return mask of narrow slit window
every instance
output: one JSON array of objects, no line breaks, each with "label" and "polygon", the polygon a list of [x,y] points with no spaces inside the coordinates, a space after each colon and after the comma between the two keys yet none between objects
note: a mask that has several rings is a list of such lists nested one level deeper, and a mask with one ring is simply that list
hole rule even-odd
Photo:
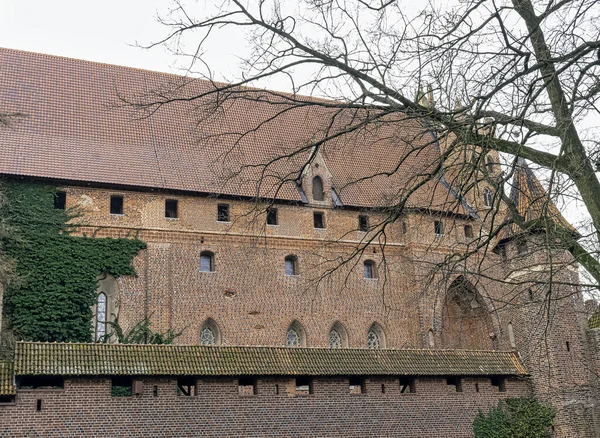
[{"label": "narrow slit window", "polygon": [[217,210],[217,221],[222,222],[229,222],[230,220],[230,209],[228,204],[218,204]]},{"label": "narrow slit window", "polygon": [[322,178],[318,176],[317,176],[313,178],[312,186],[313,196],[313,200],[318,201],[323,201],[324,199],[324,187]]},{"label": "narrow slit window", "polygon": [[107,321],[107,297],[105,293],[101,292],[102,293],[98,294],[96,306],[96,341],[103,341],[106,335]]},{"label": "narrow slit window", "polygon": [[320,212],[314,212],[313,218],[314,224],[314,228],[317,229],[324,229],[325,227],[324,217],[324,213]]},{"label": "narrow slit window", "polygon": [[359,231],[366,232],[369,230],[369,220],[368,216],[362,215],[360,216],[359,217]]},{"label": "narrow slit window", "polygon": [[111,196],[110,199],[110,214],[117,215],[122,215],[124,214],[124,210],[123,206],[124,204],[124,200],[123,196]]},{"label": "narrow slit window", "polygon": [[490,190],[486,188],[483,192],[484,203],[485,207],[492,207],[493,203],[493,199],[492,194]]},{"label": "narrow slit window", "polygon": [[176,200],[169,200],[169,199],[165,201],[165,218],[170,218],[174,219],[179,217],[178,214],[178,201]]},{"label": "narrow slit window", "polygon": [[434,221],[434,228],[435,234],[436,236],[440,236],[444,234],[444,230],[443,223],[442,221]]},{"label": "narrow slit window", "polygon": [[464,233],[466,238],[473,238],[473,227],[470,225],[465,225],[464,228]]},{"label": "narrow slit window", "polygon": [[62,191],[59,191],[54,194],[54,208],[56,209],[65,210],[66,208],[66,192]]},{"label": "narrow slit window", "polygon": [[249,377],[240,377],[238,381],[238,394],[241,396],[252,396],[256,395],[256,379]]},{"label": "narrow slit window", "polygon": [[214,264],[214,253],[213,253],[209,251],[203,251],[200,255],[200,271],[203,272],[214,272],[215,269]]},{"label": "narrow slit window", "polygon": [[267,224],[270,225],[278,225],[278,210],[275,208],[268,208],[267,213]]}]

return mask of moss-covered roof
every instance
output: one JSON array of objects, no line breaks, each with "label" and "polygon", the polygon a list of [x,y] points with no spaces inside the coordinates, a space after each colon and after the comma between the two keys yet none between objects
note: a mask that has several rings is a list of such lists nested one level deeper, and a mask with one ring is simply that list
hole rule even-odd
[{"label": "moss-covered roof", "polygon": [[14,385],[14,381],[13,364],[10,362],[0,361],[0,395],[4,396],[7,395],[12,395],[16,394],[16,389]]},{"label": "moss-covered roof", "polygon": [[218,376],[253,375],[311,375],[315,376],[344,375],[524,375],[528,372],[514,352],[442,350],[389,350],[259,347],[144,345],[83,344],[69,343],[32,343],[18,342],[15,351],[15,375],[22,375],[193,375]]}]

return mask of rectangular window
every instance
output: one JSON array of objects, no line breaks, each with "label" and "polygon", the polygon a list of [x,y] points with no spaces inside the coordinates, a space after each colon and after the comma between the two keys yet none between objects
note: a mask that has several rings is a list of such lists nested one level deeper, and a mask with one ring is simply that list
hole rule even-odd
[{"label": "rectangular window", "polygon": [[111,397],[120,397],[131,396],[132,394],[133,381],[131,377],[125,376],[121,376],[117,377],[113,377],[111,381]]},{"label": "rectangular window", "polygon": [[313,383],[311,378],[307,377],[300,377],[296,378],[296,395],[306,395],[313,394]]},{"label": "rectangular window", "polygon": [[366,389],[365,380],[364,378],[356,377],[350,377],[349,380],[349,393],[352,394],[361,394],[366,393]]},{"label": "rectangular window", "polygon": [[64,210],[66,207],[66,192],[62,191],[61,191],[54,193],[54,208],[57,209]]},{"label": "rectangular window", "polygon": [[324,213],[320,212],[314,212],[314,228],[319,229],[323,229],[325,228],[324,219]]},{"label": "rectangular window", "polygon": [[278,225],[278,212],[276,208],[268,208],[267,211],[267,224],[270,225]]},{"label": "rectangular window", "polygon": [[110,199],[110,214],[117,215],[123,215],[124,210],[123,206],[124,202],[124,200],[123,196],[111,196]]},{"label": "rectangular window", "polygon": [[173,200],[167,199],[165,202],[165,218],[178,218],[178,202],[177,200]]},{"label": "rectangular window", "polygon": [[17,378],[17,388],[22,389],[60,389],[64,388],[64,381],[63,377],[59,376],[24,376]]},{"label": "rectangular window", "polygon": [[439,221],[434,221],[434,229],[436,236],[440,236],[444,234],[444,231],[443,222]]},{"label": "rectangular window", "polygon": [[184,376],[177,379],[177,394],[180,396],[196,396],[196,382],[195,378],[188,376]]},{"label": "rectangular window", "polygon": [[238,392],[240,396],[252,396],[256,395],[256,379],[249,377],[240,377],[238,383],[239,383],[238,388]]},{"label": "rectangular window", "polygon": [[400,380],[400,392],[404,394],[405,393],[414,393],[416,392],[415,387],[414,378],[408,377],[401,377]]},{"label": "rectangular window", "polygon": [[492,376],[491,381],[492,386],[497,387],[499,392],[504,392],[506,391],[505,384],[505,379],[500,377],[493,377]]},{"label": "rectangular window", "polygon": [[360,215],[359,218],[359,231],[366,232],[369,230],[369,220],[368,216],[362,215]]},{"label": "rectangular window", "polygon": [[230,217],[229,206],[228,204],[218,204],[217,219],[217,221],[222,222],[228,222],[230,221]]},{"label": "rectangular window", "polygon": [[469,238],[473,238],[473,229],[471,225],[465,225],[464,228],[465,237]]},{"label": "rectangular window", "polygon": [[448,387],[452,389],[455,392],[462,392],[462,383],[461,378],[457,377],[448,377],[446,380]]}]

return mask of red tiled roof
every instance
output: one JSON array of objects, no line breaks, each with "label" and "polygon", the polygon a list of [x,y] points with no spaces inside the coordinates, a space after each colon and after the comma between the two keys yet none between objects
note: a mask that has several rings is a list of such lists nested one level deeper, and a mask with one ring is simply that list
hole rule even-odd
[{"label": "red tiled roof", "polygon": [[[277,98],[269,97],[270,103],[238,99],[215,112],[205,100],[179,101],[162,107],[149,117],[141,110],[122,104],[119,95],[135,99],[153,92],[169,93],[176,88],[178,97],[189,97],[211,89],[211,82],[162,73],[0,48],[0,110],[27,114],[10,128],[0,130],[0,174],[28,176],[73,181],[243,196],[273,198],[292,201],[302,200],[294,181],[308,152],[275,162],[263,176],[261,167],[252,167],[298,149],[323,136],[333,110],[317,106],[298,108],[285,112],[241,139],[234,133],[244,133],[272,117],[285,107]],[[364,207],[387,205],[431,170],[439,157],[439,149],[420,120],[394,115],[387,118],[385,123],[371,124],[367,130],[341,136],[324,144],[321,152],[343,204]],[[445,187],[434,179],[410,196],[409,207],[465,212]],[[337,128],[358,123],[359,118],[347,111],[337,116]],[[282,177],[290,179],[277,193],[276,188]]]}]

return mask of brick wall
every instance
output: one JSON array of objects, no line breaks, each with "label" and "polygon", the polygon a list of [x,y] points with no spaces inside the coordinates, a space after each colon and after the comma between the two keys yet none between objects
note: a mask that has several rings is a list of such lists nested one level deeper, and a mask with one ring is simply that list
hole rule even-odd
[{"label": "brick wall", "polygon": [[[48,436],[127,437],[269,436],[368,437],[396,436],[417,437],[472,437],[472,420],[480,408],[486,410],[503,398],[530,395],[528,381],[512,379],[506,380],[506,392],[501,392],[485,378],[465,378],[462,382],[462,392],[458,393],[442,379],[416,379],[414,393],[401,393],[398,379],[384,378],[367,378],[363,394],[350,394],[348,378],[317,378],[313,380],[312,395],[296,395],[295,381],[283,378],[258,378],[255,395],[239,395],[237,380],[229,378],[198,380],[196,397],[178,396],[176,380],[143,378],[143,395],[111,398],[110,379],[67,379],[63,390],[19,390],[14,405],[0,405],[0,430],[2,437]],[[41,410],[37,412],[38,400],[41,400]]]}]

